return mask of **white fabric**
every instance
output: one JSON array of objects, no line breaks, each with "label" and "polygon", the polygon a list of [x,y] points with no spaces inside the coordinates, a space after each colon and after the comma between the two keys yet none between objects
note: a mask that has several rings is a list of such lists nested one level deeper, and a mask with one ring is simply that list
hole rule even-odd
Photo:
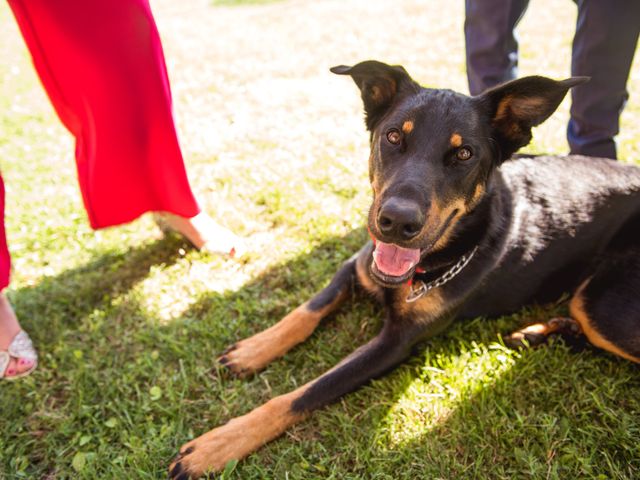
[{"label": "white fabric", "polygon": [[11,356],[19,358],[24,358],[30,360],[37,360],[37,354],[33,346],[32,342],[30,338],[25,331],[21,330],[14,338],[9,347],[8,352]]}]

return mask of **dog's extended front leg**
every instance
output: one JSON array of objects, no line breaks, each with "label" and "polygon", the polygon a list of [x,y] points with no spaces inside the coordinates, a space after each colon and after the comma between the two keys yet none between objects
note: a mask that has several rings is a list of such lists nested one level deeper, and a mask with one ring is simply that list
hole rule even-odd
[{"label": "dog's extended front leg", "polygon": [[174,479],[196,478],[208,471],[219,471],[231,460],[244,458],[249,454],[280,435],[289,427],[305,418],[313,410],[329,404],[345,394],[356,389],[371,379],[381,375],[399,363],[409,355],[412,346],[416,341],[419,332],[414,325],[402,325],[388,322],[378,336],[352,354],[332,369],[317,379],[287,394],[276,397],[245,415],[233,419],[226,424],[210,431],[183,446],[178,457],[170,467],[170,476]]},{"label": "dog's extended front leg", "polygon": [[282,356],[293,347],[307,339],[313,332],[323,318],[336,309],[349,294],[354,284],[355,276],[355,269],[357,254],[342,265],[328,286],[310,300],[294,310],[286,316],[279,322],[266,330],[233,345],[226,350],[219,359],[220,363],[236,374],[243,375],[255,372],[263,368],[277,358]]}]

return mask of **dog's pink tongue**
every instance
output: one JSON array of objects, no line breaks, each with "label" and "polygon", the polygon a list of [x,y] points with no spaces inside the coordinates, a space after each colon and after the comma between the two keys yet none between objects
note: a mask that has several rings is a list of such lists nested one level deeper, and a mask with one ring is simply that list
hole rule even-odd
[{"label": "dog's pink tongue", "polygon": [[413,266],[417,264],[420,258],[420,249],[407,249],[392,244],[388,244],[378,241],[373,255],[374,260],[378,269],[384,274],[392,276],[401,276],[407,273]]}]

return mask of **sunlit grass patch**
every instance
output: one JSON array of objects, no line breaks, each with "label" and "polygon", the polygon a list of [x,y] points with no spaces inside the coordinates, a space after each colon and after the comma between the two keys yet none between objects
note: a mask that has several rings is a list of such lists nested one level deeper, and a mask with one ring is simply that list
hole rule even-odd
[{"label": "sunlit grass patch", "polygon": [[[0,479],[165,479],[168,462],[182,443],[320,375],[377,333],[384,315],[373,299],[357,297],[325,322],[309,340],[255,376],[244,380],[233,379],[216,367],[215,358],[227,345],[268,327],[328,283],[336,269],[368,239],[365,223],[371,195],[367,171],[368,145],[359,93],[351,81],[328,73],[328,67],[373,58],[404,65],[415,78],[430,86],[465,90],[462,2],[306,1],[157,1],[152,2],[165,48],[174,95],[174,106],[189,175],[200,202],[213,216],[248,239],[251,251],[243,261],[226,260],[195,251],[174,234],[164,238],[148,215],[126,226],[91,232],[76,185],[72,138],[62,128],[42,91],[6,4],[0,6],[0,165],[7,189],[7,227],[14,268],[9,297],[40,351],[41,363],[34,375],[19,382],[0,384]],[[397,369],[313,416],[235,467],[230,479],[432,479],[591,478],[632,479],[640,477],[640,384],[636,366],[590,349],[574,352],[560,340],[535,350],[506,351],[499,338],[520,325],[566,312],[563,305],[527,309],[499,319],[478,319],[456,323],[444,334],[420,345],[414,356]],[[521,28],[522,50],[521,73],[568,77],[570,46],[575,13],[572,3],[544,1],[532,4]],[[629,87],[631,97],[621,121],[620,156],[633,163],[640,160],[640,75],[634,67]],[[567,101],[548,122],[536,130],[530,152],[564,153],[567,149],[564,134],[568,113]]]}]

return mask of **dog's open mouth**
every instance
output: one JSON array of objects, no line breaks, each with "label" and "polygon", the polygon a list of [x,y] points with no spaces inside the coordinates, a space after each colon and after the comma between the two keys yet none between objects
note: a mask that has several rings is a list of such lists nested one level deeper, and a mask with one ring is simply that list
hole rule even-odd
[{"label": "dog's open mouth", "polygon": [[447,229],[452,220],[458,212],[457,208],[448,217],[438,230],[433,240],[427,248],[406,248],[393,244],[383,242],[372,236],[374,240],[375,248],[373,255],[373,259],[370,270],[375,278],[381,285],[391,287],[396,287],[412,278],[417,266],[421,260],[424,253],[430,250],[442,236]]},{"label": "dog's open mouth", "polygon": [[416,266],[419,262],[421,257],[421,250],[404,248],[396,245],[377,241],[375,247],[373,254],[373,261],[371,267],[372,272],[382,283],[390,285],[396,285],[404,282],[412,277]]}]

